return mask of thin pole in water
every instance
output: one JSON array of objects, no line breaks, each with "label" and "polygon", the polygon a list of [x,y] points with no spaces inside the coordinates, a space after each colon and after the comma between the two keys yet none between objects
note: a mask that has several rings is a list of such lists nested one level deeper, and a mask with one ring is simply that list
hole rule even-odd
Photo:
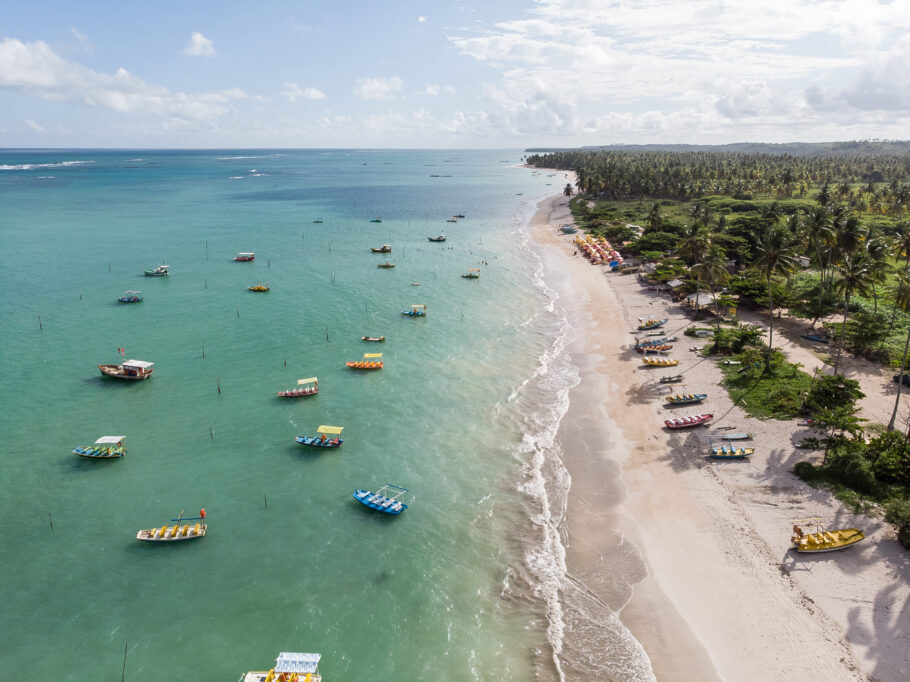
[{"label": "thin pole in water", "polygon": [[53,533],[54,530],[54,525],[52,515],[49,511],[48,514],[50,526],[50,528]]},{"label": "thin pole in water", "polygon": [[213,442],[214,439],[213,432],[213,428],[214,427],[210,426],[210,438]]},{"label": "thin pole in water", "polygon": [[205,342],[203,337],[202,342],[202,358],[205,359]]},{"label": "thin pole in water", "polygon": [[327,327],[325,329],[325,337],[327,342],[329,341],[329,337]]},{"label": "thin pole in water", "polygon": [[111,271],[111,265],[109,262],[109,274]]},{"label": "thin pole in water", "polygon": [[220,378],[216,378],[216,383],[217,389],[219,396],[221,393]]},{"label": "thin pole in water", "polygon": [[206,238],[205,243],[205,257],[207,261],[208,259],[208,243]]},{"label": "thin pole in water", "polygon": [[123,664],[121,682],[125,682],[125,671],[127,655],[128,643],[125,643]]},{"label": "thin pole in water", "polygon": [[239,304],[236,304],[236,313],[238,320],[240,316],[239,313]]},{"label": "thin pole in water", "polygon": [[267,259],[267,267],[271,268],[270,267],[270,259],[271,258]]},{"label": "thin pole in water", "polygon": [[38,315],[39,326],[39,330],[42,331],[43,331],[43,326],[40,315],[39,317]]},{"label": "thin pole in water", "polygon": [[263,496],[264,498],[264,508],[267,508],[268,506],[267,496],[265,492]]},{"label": "thin pole in water", "polygon": [[284,354],[284,367],[288,367],[287,366],[286,351]]}]

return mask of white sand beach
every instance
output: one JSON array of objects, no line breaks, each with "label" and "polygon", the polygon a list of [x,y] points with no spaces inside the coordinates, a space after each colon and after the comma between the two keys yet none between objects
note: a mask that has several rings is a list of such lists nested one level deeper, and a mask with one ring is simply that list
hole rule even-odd
[{"label": "white sand beach", "polygon": [[[557,196],[541,202],[531,227],[550,281],[578,334],[570,349],[582,381],[570,392],[570,406],[558,434],[572,482],[567,512],[567,567],[572,578],[615,610],[646,651],[658,680],[910,680],[910,554],[897,543],[893,527],[866,516],[853,516],[828,493],[811,488],[791,473],[794,463],[817,455],[793,446],[810,432],[793,422],[748,419],[719,386],[721,374],[714,362],[690,350],[706,342],[681,335],[690,322],[685,310],[643,286],[634,275],[623,276],[573,255],[572,236],[557,233],[557,226],[572,221],[566,196]],[[838,527],[861,527],[868,539],[846,551],[807,557],[789,550],[792,520],[812,516],[824,517]],[[682,363],[671,371],[642,367],[631,346],[638,317],[670,318],[665,330],[680,337],[671,354]],[[714,462],[706,457],[711,433],[725,433],[718,426],[754,433],[755,454],[747,461]],[[691,410],[664,408],[663,396],[672,391],[656,382],[661,374],[684,373],[689,391],[709,393],[706,403]],[[628,595],[611,588],[611,574],[629,553],[643,560],[646,572]],[[710,411],[716,416],[710,426],[673,432],[662,427],[666,417]],[[604,496],[605,482],[620,479],[624,493]],[[865,381],[864,387],[881,384],[881,376]],[[882,420],[879,407],[872,418]]]}]

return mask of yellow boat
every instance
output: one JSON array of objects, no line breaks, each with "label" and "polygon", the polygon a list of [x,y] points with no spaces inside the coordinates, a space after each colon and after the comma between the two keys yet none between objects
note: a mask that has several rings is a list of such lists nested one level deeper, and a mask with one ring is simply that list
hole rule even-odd
[{"label": "yellow boat", "polygon": [[248,287],[248,290],[256,292],[268,292],[270,289],[268,281],[264,283],[260,283],[256,285]]},{"label": "yellow boat", "polygon": [[364,360],[348,362],[347,361],[346,366],[354,369],[381,369],[383,366],[382,358],[383,354],[379,353],[364,354],[363,359]]},{"label": "yellow boat", "polygon": [[654,367],[669,367],[679,365],[680,361],[675,359],[658,357],[652,357],[646,356],[642,359],[643,365]]},{"label": "yellow boat", "polygon": [[318,666],[322,654],[314,653],[302,653],[280,652],[273,669],[266,671],[249,671],[242,677],[240,682],[321,682],[322,677],[318,670]]},{"label": "yellow boat", "polygon": [[[207,528],[205,509],[200,509],[200,516],[184,519],[181,512],[177,519],[171,519],[176,524],[172,526],[165,524],[161,527],[142,530],[138,532],[136,538],[141,541],[170,543],[197,539],[205,536]],[[196,520],[201,522],[192,525],[184,522]]]},{"label": "yellow boat", "polygon": [[[822,518],[812,518],[794,521],[793,532],[790,540],[798,553],[822,553],[842,550],[859,542],[865,538],[864,532],[855,528],[828,530],[823,530],[821,524]],[[800,524],[810,524],[815,526],[815,532],[805,533]]]}]

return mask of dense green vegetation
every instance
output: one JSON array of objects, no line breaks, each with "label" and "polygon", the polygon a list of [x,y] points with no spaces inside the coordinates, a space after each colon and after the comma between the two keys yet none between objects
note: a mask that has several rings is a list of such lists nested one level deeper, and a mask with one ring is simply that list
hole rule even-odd
[{"label": "dense green vegetation", "polygon": [[[564,150],[526,157],[529,164],[575,171],[577,196],[569,204],[577,222],[585,231],[601,235],[626,253],[652,265],[648,277],[662,284],[678,278],[683,283],[676,293],[713,292],[723,297],[716,307],[715,339],[708,352],[732,356],[742,365],[721,365],[731,398],[752,416],[786,418],[809,414],[825,431],[825,457],[819,465],[801,463],[797,472],[808,480],[828,482],[851,500],[863,499],[886,505],[888,515],[910,536],[910,442],[896,429],[903,382],[899,382],[892,415],[883,433],[867,441],[855,407],[859,388],[839,375],[845,350],[899,369],[900,376],[906,371],[910,334],[910,142],[863,142],[823,145],[791,154],[789,149],[737,151],[642,149]],[[775,319],[784,313],[804,320],[827,344],[835,376],[812,378],[761,342],[757,329],[721,327],[720,313],[733,299],[766,312],[774,339]]]}]

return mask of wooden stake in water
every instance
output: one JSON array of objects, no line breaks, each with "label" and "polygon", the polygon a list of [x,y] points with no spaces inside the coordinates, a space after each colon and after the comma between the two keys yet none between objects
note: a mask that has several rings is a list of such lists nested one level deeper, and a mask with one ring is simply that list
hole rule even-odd
[{"label": "wooden stake in water", "polygon": [[267,259],[267,267],[271,268],[270,267],[270,259],[271,258]]},{"label": "wooden stake in water", "polygon": [[206,238],[205,243],[205,259],[208,260],[208,243]]},{"label": "wooden stake in water", "polygon": [[219,396],[221,393],[220,378],[216,378],[216,383],[217,389]]},{"label": "wooden stake in water", "polygon": [[48,514],[50,526],[50,528],[53,533],[54,530],[54,525],[52,515],[49,511]]},{"label": "wooden stake in water", "polygon": [[284,367],[286,367],[287,366],[286,353],[285,351],[284,356]]},{"label": "wooden stake in water", "polygon": [[111,271],[111,265],[109,262],[109,274]]},{"label": "wooden stake in water", "polygon": [[204,282],[204,288],[207,289],[207,279],[205,279]]},{"label": "wooden stake in water", "polygon": [[329,337],[327,327],[325,329],[325,337],[327,342],[329,341]]},{"label": "wooden stake in water", "polygon": [[42,331],[43,331],[43,326],[40,315],[39,317],[38,315],[39,326],[39,330]]},{"label": "wooden stake in water", "polygon": [[202,358],[205,359],[205,343],[203,338],[202,343]]},{"label": "wooden stake in water", "polygon": [[121,682],[125,682],[125,673],[126,661],[127,657],[128,643],[125,643],[124,654],[124,658],[123,662]]},{"label": "wooden stake in water", "polygon": [[238,320],[240,316],[239,313],[239,304],[236,304],[236,313]]},{"label": "wooden stake in water", "polygon": [[267,496],[264,492],[264,508],[267,508],[268,506]]},{"label": "wooden stake in water", "polygon": [[214,439],[213,434],[213,428],[214,427],[210,426],[210,438],[213,442]]}]

